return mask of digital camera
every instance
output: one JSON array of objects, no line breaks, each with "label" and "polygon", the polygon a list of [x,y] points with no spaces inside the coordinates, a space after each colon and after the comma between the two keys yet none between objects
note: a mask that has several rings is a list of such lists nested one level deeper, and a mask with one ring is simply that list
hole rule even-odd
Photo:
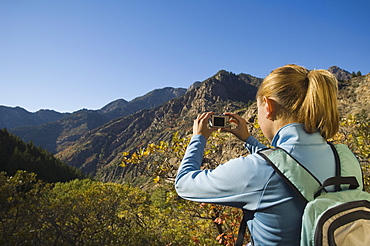
[{"label": "digital camera", "polygon": [[217,114],[213,115],[212,116],[209,121],[210,128],[211,127],[225,128],[229,127],[229,118],[231,117],[224,115],[215,115]]}]

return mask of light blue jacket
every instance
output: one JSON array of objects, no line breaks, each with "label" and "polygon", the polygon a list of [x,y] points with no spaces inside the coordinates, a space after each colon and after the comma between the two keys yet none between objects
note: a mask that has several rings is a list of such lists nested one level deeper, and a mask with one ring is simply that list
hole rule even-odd
[{"label": "light blue jacket", "polygon": [[[246,141],[245,146],[251,154],[245,157],[239,157],[219,166],[213,170],[200,170],[206,139],[201,135],[192,136],[191,141],[187,148],[185,155],[179,168],[175,183],[178,195],[191,201],[212,203],[241,208],[251,211],[254,217],[247,222],[255,245],[275,245],[294,246],[299,245],[301,225],[301,218],[305,204],[269,165],[265,160],[256,153],[259,149],[266,147],[251,136]],[[293,123],[282,127],[273,138],[271,146],[283,148],[317,177],[322,182],[335,175],[335,162],[333,153],[330,147],[319,133],[307,134],[301,124]]]}]

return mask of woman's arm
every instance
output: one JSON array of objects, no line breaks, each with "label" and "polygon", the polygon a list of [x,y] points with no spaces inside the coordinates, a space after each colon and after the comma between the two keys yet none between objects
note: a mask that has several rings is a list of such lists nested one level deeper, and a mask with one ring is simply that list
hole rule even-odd
[{"label": "woman's arm", "polygon": [[202,202],[213,203],[243,208],[244,207],[252,210],[257,208],[259,204],[260,198],[263,192],[263,188],[270,177],[274,169],[268,168],[261,173],[261,165],[268,167],[264,160],[258,155],[250,155],[246,157],[240,157],[229,161],[212,170],[200,170],[203,156],[204,147],[206,143],[206,139],[201,135],[194,135],[186,151],[186,153],[179,168],[175,183],[175,187],[178,194],[182,198],[198,202]]}]

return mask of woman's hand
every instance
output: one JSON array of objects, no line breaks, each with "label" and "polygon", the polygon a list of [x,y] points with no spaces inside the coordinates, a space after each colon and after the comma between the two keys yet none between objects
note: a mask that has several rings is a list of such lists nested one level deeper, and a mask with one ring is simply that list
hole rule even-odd
[{"label": "woman's hand", "polygon": [[235,123],[237,126],[234,128],[222,128],[222,131],[229,132],[235,135],[236,137],[245,142],[250,135],[251,137],[251,135],[247,127],[247,123],[245,119],[242,118],[242,117],[235,113],[231,113],[227,112],[228,113],[224,113],[224,115],[230,116],[231,120],[229,121]]},{"label": "woman's hand", "polygon": [[203,135],[207,140],[212,133],[213,132],[217,130],[217,128],[210,128],[209,125],[209,120],[214,113],[215,112],[209,112],[198,115],[198,117],[194,120],[193,129],[193,135]]}]

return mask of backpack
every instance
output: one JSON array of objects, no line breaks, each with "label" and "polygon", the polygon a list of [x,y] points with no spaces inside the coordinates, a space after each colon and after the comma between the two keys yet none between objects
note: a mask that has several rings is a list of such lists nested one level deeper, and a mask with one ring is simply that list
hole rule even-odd
[{"label": "backpack", "polygon": [[[347,246],[358,245],[370,245],[370,194],[363,190],[362,172],[358,161],[346,145],[340,144],[334,145],[328,142],[332,149],[335,157],[336,167],[336,173],[335,177],[329,178],[322,184],[303,166],[284,150],[280,148],[258,150],[258,154],[262,156],[288,184],[307,204],[304,210],[302,219],[301,240],[300,245],[304,246],[313,245],[317,246],[326,245],[343,245]],[[327,192],[325,188],[332,185],[336,188],[334,192]]]}]

